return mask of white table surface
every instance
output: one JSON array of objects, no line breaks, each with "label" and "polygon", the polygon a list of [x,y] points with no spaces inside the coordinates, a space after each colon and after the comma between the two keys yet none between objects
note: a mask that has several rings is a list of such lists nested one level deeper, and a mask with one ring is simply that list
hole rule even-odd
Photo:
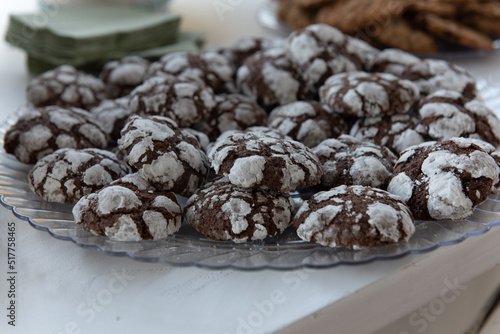
[{"label": "white table surface", "polygon": [[[16,219],[9,210],[0,207],[0,300],[0,333],[249,333],[266,333],[280,331],[289,333],[318,332],[330,333],[334,327],[336,333],[371,333],[407,314],[440,294],[449,282],[464,283],[493,268],[500,260],[500,247],[496,241],[500,236],[500,228],[494,228],[484,235],[468,239],[460,244],[441,248],[422,255],[409,255],[398,259],[353,266],[338,266],[330,269],[314,270],[241,272],[232,270],[217,271],[194,268],[179,268],[158,264],[137,262],[128,258],[108,256],[94,250],[83,249],[70,242],[58,240],[33,228],[26,222]],[[173,0],[169,10],[184,14],[183,28],[207,32],[208,45],[228,45],[244,35],[265,36],[269,33],[258,26],[255,17],[261,1],[239,0]],[[26,72],[23,53],[0,41],[0,116],[2,120],[24,102],[24,89],[29,78]],[[17,268],[16,303],[16,327],[8,326],[7,307],[7,222],[16,222],[16,260]],[[476,76],[486,79],[492,86],[500,87],[500,57],[493,56],[477,60],[456,60]],[[35,1],[19,0],[12,3],[3,1],[0,13],[1,32],[5,32],[8,12],[37,8]],[[220,17],[213,6],[219,3],[226,4],[228,10]]]}]

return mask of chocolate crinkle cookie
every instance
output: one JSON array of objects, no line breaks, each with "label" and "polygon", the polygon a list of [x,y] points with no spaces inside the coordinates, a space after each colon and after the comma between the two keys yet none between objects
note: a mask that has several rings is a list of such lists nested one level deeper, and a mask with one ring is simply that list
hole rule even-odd
[{"label": "chocolate crinkle cookie", "polygon": [[372,64],[370,65],[369,70],[371,72],[378,72],[389,73],[401,77],[404,72],[406,71],[409,66],[420,62],[420,58],[419,58],[414,55],[399,49],[386,49],[381,51],[375,57]]},{"label": "chocolate crinkle cookie", "polygon": [[214,51],[203,51],[198,53],[194,53],[178,52],[165,55],[159,60],[151,64],[146,74],[146,78],[165,75],[170,76],[174,76],[184,81],[194,81],[211,88],[216,94],[225,93],[232,93],[236,92],[234,81],[235,68],[231,61],[221,54]]},{"label": "chocolate crinkle cookie", "polygon": [[322,85],[327,78],[334,74],[343,72],[365,70],[379,51],[360,40],[349,37],[337,29],[325,24],[314,24],[291,33],[288,37],[286,48],[286,54],[299,71],[308,85],[317,89]]},{"label": "chocolate crinkle cookie", "polygon": [[487,107],[483,101],[477,98],[470,100],[458,92],[447,90],[440,90],[428,96],[423,100],[419,109],[419,114],[422,121],[429,129],[429,135],[436,140],[445,140],[455,137],[467,137],[480,139],[488,142],[496,147],[500,146],[500,121],[493,111]]},{"label": "chocolate crinkle cookie", "polygon": [[93,75],[82,72],[69,65],[62,65],[52,70],[48,71],[33,79],[29,83],[26,90],[26,94],[28,102],[37,107],[56,105],[63,107],[76,107],[88,110],[97,105],[103,100],[110,97],[108,88],[103,81]]},{"label": "chocolate crinkle cookie", "polygon": [[348,126],[345,120],[338,114],[334,112],[324,104],[311,100],[309,101],[299,101],[295,102],[275,108],[269,115],[268,120],[268,126],[300,142],[309,147],[314,147],[327,138],[335,138],[348,132]]},{"label": "chocolate crinkle cookie", "polygon": [[297,234],[301,239],[330,247],[342,247],[354,249],[358,249],[388,245],[408,240],[415,232],[414,220],[409,209],[400,198],[380,189],[356,185],[352,186],[341,185],[328,191],[316,193],[308,200],[304,202],[294,217],[294,224],[297,229]]},{"label": "chocolate crinkle cookie", "polygon": [[129,106],[133,113],[141,115],[155,115],[168,117],[175,121],[180,127],[187,127],[199,120],[213,109],[215,105],[215,97],[211,89],[199,83],[192,81],[184,81],[169,77],[155,77],[147,80],[130,93]]},{"label": "chocolate crinkle cookie", "polygon": [[238,70],[236,79],[239,90],[244,94],[252,98],[268,112],[277,106],[287,104],[299,100],[312,99],[316,96],[315,91],[308,86],[287,57],[283,48],[274,48],[258,52],[249,57],[244,64]]},{"label": "chocolate crinkle cookie", "polygon": [[417,104],[420,98],[418,87],[410,81],[401,79],[389,73],[370,73],[357,71],[337,74],[330,77],[320,89],[320,97],[322,102],[326,104],[333,110],[343,114],[361,117],[376,117],[407,113]]},{"label": "chocolate crinkle cookie", "polygon": [[220,178],[199,189],[194,195],[190,197],[184,210],[186,221],[199,232],[208,238],[220,241],[226,241],[230,240],[238,243],[255,240],[260,240],[279,235],[290,225],[293,211],[293,201],[290,195],[266,189],[256,188],[242,188],[234,185],[226,178]]},{"label": "chocolate crinkle cookie", "polygon": [[242,130],[254,126],[262,126],[266,124],[267,114],[254,100],[247,96],[240,94],[220,94],[215,97],[216,105],[210,112],[205,114],[202,120],[193,125],[194,128],[206,134],[213,141],[224,132],[230,130]]},{"label": "chocolate crinkle cookie", "polygon": [[111,61],[105,64],[100,73],[99,77],[109,88],[110,94],[112,98],[116,98],[128,95],[132,90],[143,82],[145,75],[150,63],[148,60],[138,56],[128,56],[120,59]]},{"label": "chocolate crinkle cookie", "polygon": [[7,153],[15,155],[18,160],[25,163],[33,164],[43,157],[61,148],[73,148],[77,149],[90,148],[97,148],[102,149],[106,148],[108,141],[108,136],[101,128],[91,114],[84,110],[76,108],[64,108],[57,106],[52,106],[40,108],[34,108],[30,106],[25,106],[18,113],[18,121],[8,129],[4,136],[4,147]]},{"label": "chocolate crinkle cookie", "polygon": [[331,187],[342,185],[361,185],[379,188],[385,188],[392,175],[393,167],[396,162],[397,158],[388,148],[376,145],[370,142],[362,142],[355,138],[348,135],[342,135],[336,139],[331,138],[322,142],[312,150],[318,157],[323,167],[324,173],[321,179],[321,185]]},{"label": "chocolate crinkle cookie", "polygon": [[102,101],[99,105],[91,109],[90,112],[94,117],[97,122],[105,132],[109,135],[109,139],[115,143],[120,137],[120,132],[127,121],[128,117],[132,115],[133,111],[129,106],[129,97],[122,97],[115,99]]},{"label": "chocolate crinkle cookie", "polygon": [[475,207],[486,200],[495,189],[495,185],[499,182],[499,168],[491,154],[494,150],[493,146],[481,140],[465,138],[453,138],[446,141],[424,143],[418,146],[411,147],[402,153],[394,169],[393,176],[388,186],[388,191],[401,197],[411,209],[416,220],[456,220],[465,219],[471,216]]},{"label": "chocolate crinkle cookie", "polygon": [[228,47],[219,49],[219,52],[231,61],[235,66],[236,69],[243,65],[247,58],[257,52],[275,47],[277,42],[273,39],[258,37],[247,36],[238,40],[232,44]]},{"label": "chocolate crinkle cookie", "polygon": [[117,241],[132,241],[165,239],[179,230],[182,222],[182,210],[173,192],[159,191],[154,191],[150,189],[141,189],[129,180],[122,182],[118,179],[117,184],[109,185],[96,192],[82,197],[75,205],[73,209],[73,215],[76,223],[82,225],[83,229],[96,235],[105,236]]},{"label": "chocolate crinkle cookie", "polygon": [[362,141],[369,141],[381,146],[385,146],[397,154],[411,146],[420,144],[431,139],[428,134],[428,129],[419,119],[408,114],[399,114],[391,116],[359,118],[350,130],[350,135]]},{"label": "chocolate crinkle cookie", "polygon": [[477,96],[476,81],[472,75],[463,68],[459,66],[443,60],[427,59],[410,65],[400,77],[414,82],[418,86],[422,96],[428,95],[443,89],[456,91],[463,94],[467,99],[471,99]]},{"label": "chocolate crinkle cookie", "polygon": [[204,182],[209,169],[209,162],[197,139],[183,135],[178,125],[169,118],[158,116],[141,117],[133,115],[122,131],[122,137],[118,140],[119,148],[126,152],[126,160],[137,169],[140,175],[159,189],[167,191],[172,191],[183,196],[190,196]]},{"label": "chocolate crinkle cookie", "polygon": [[274,136],[267,135],[263,132],[235,132],[224,139],[216,142],[214,146],[209,153],[209,158],[216,174],[227,176],[232,184],[246,188],[261,187],[283,192],[288,192],[318,184],[323,172],[320,162],[313,152],[303,144],[289,139],[281,139]]},{"label": "chocolate crinkle cookie", "polygon": [[28,179],[31,190],[46,201],[62,203],[75,203],[83,196],[96,191],[109,184],[113,181],[131,172],[130,167],[124,162],[118,159],[115,154],[108,151],[97,149],[80,149],[82,150],[64,148],[56,151],[51,154],[46,156],[38,161],[28,174]]}]

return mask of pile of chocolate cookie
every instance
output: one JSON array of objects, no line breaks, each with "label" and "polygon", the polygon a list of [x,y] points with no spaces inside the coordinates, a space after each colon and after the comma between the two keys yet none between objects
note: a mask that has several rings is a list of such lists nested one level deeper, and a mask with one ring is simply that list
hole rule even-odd
[{"label": "pile of chocolate cookie", "polygon": [[[246,242],[278,236],[288,228],[295,229],[299,238],[331,247],[362,248],[380,246],[408,240],[415,231],[415,220],[457,220],[467,218],[499,186],[498,147],[500,143],[500,120],[485,104],[478,92],[475,79],[461,67],[439,60],[421,59],[398,49],[379,50],[328,25],[316,24],[291,33],[285,40],[245,37],[229,47],[216,47],[199,52],[170,54],[153,63],[137,57],[128,57],[108,63],[97,78],[68,66],[62,66],[33,79],[27,87],[27,104],[18,112],[18,121],[5,133],[4,148],[22,162],[34,165],[28,176],[30,188],[44,200],[72,204],[75,221],[87,231],[121,241],[167,238],[179,230],[183,221],[208,238],[220,241]],[[292,196],[302,196],[302,201],[294,201]]]},{"label": "pile of chocolate cookie", "polygon": [[500,1],[495,0],[340,0],[278,0],[278,16],[290,26],[296,29],[300,29],[315,23],[322,23],[331,25],[352,36],[362,39],[379,48],[398,48],[408,52],[423,54],[434,53],[445,49],[450,50],[455,49],[459,46],[475,49],[491,50],[495,48],[494,39],[500,37]]}]

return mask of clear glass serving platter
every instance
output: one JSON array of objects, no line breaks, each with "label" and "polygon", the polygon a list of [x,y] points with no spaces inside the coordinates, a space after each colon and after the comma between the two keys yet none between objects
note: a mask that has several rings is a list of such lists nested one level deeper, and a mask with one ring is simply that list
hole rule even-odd
[{"label": "clear glass serving platter", "polygon": [[[278,0],[266,0],[260,6],[257,13],[257,22],[265,29],[277,37],[286,37],[294,30],[288,24],[279,18],[277,14],[278,8]],[[415,54],[422,58],[436,58],[448,60],[470,58],[478,58],[490,55],[494,53],[500,53],[500,38],[494,41],[494,50],[485,50],[473,49],[444,43],[438,44],[439,52],[430,54]]]},{"label": "clear glass serving platter", "polygon": [[[26,221],[36,229],[50,233],[55,238],[72,242],[81,247],[95,249],[109,255],[129,257],[136,260],[150,262],[159,262],[175,266],[193,266],[216,269],[230,268],[244,270],[277,269],[286,270],[304,267],[321,268],[331,267],[341,264],[360,264],[379,259],[393,259],[409,254],[428,252],[438,247],[456,244],[470,237],[478,236],[485,233],[494,226],[500,225],[500,194],[494,195],[478,207],[470,219],[459,221],[416,221],[416,233],[407,241],[393,245],[357,250],[351,250],[343,248],[330,248],[302,241],[297,237],[293,226],[289,227],[282,236],[261,242],[250,242],[238,244],[231,242],[218,242],[207,239],[184,223],[180,231],[168,239],[156,241],[124,242],[113,241],[87,232],[74,222],[72,214],[72,206],[47,202],[30,191],[27,179],[27,174],[32,166],[21,163],[1,149],[0,154],[0,200],[3,205],[12,211],[15,216]],[[490,87],[483,80],[477,84],[486,102],[493,110],[500,111],[500,89]],[[0,128],[1,147],[5,131],[15,122],[16,116],[12,115]],[[296,201],[301,202],[300,194],[294,194]]]}]

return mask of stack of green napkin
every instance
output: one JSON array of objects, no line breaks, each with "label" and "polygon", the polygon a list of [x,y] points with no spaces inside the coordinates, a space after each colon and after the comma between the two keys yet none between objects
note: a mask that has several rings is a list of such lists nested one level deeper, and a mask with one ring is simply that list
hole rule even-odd
[{"label": "stack of green napkin", "polygon": [[9,24],[5,38],[7,42],[26,51],[28,55],[28,69],[35,74],[63,64],[73,65],[78,68],[88,70],[97,70],[108,61],[130,55],[137,55],[151,59],[156,59],[167,53],[177,51],[185,51],[190,52],[199,50],[203,43],[203,36],[199,33],[179,32],[180,17],[175,14],[150,12],[123,6],[101,5],[91,5],[69,6],[61,7],[54,13],[42,12],[26,14],[10,15]]}]

